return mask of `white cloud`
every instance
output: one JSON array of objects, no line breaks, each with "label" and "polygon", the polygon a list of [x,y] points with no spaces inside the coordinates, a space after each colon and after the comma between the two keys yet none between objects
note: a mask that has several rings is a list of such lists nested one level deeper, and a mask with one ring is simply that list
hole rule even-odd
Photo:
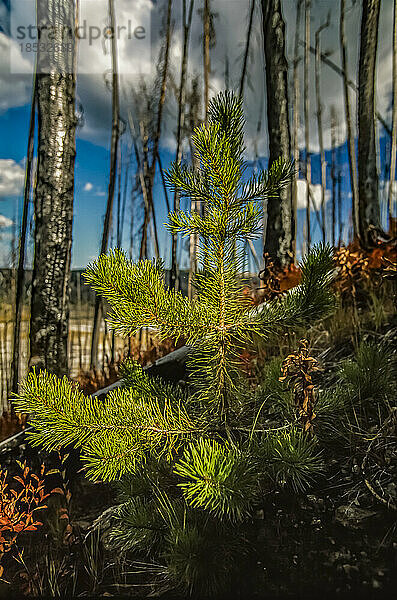
[{"label": "white cloud", "polygon": [[[240,82],[243,56],[248,22],[250,0],[212,0],[211,7],[217,15],[214,21],[216,44],[211,50],[210,94],[214,95],[226,87],[225,60],[227,56],[229,71],[229,87],[237,90]],[[254,158],[256,146],[259,157],[267,154],[266,100],[261,17],[258,3],[255,14],[250,56],[246,81],[244,105],[247,118],[246,133],[247,157]],[[80,100],[84,108],[85,126],[80,131],[80,136],[105,146],[109,145],[111,120],[111,96],[101,75],[80,75],[78,88]],[[341,77],[324,64],[321,71],[321,94],[323,109],[324,144],[327,150],[331,146],[330,125],[330,107],[334,106],[338,120],[337,135],[338,143],[343,143],[345,136],[343,92]],[[340,67],[339,34],[339,10],[335,10],[335,0],[322,0],[312,9],[311,30],[313,46],[316,30],[331,11],[331,25],[322,35],[322,51],[330,51],[330,59]],[[387,115],[386,100],[390,86],[390,76],[387,65],[391,64],[391,34],[389,14],[392,2],[385,0],[381,22],[378,74],[378,94],[380,102],[378,109]],[[149,91],[155,76],[162,36],[164,18],[167,0],[158,0],[152,13],[152,52],[139,58],[145,83]],[[361,12],[359,2],[346,15],[346,37],[348,41],[349,76],[354,80],[357,69]],[[195,8],[193,15],[193,22],[189,50],[189,63],[188,86],[194,75],[200,75],[202,88],[203,59],[202,54],[202,19]],[[172,13],[174,24],[170,56],[170,76],[175,85],[179,83],[180,61],[182,38],[182,24],[180,3],[174,3]],[[284,0],[282,4],[286,26],[288,62],[290,67],[289,76],[290,113],[292,129],[292,68],[295,36],[296,2]],[[176,101],[170,84],[167,95],[161,143],[163,147],[174,150],[177,113]],[[310,107],[309,112],[310,128],[310,151],[318,152],[318,137],[316,115],[314,59],[311,55],[310,76]],[[132,107],[133,116],[139,121],[140,104],[134,108],[131,98],[131,85],[139,93],[136,76],[121,75],[120,80],[126,95],[121,94],[121,115],[127,121],[127,106]],[[129,55],[121,42],[118,51],[121,72],[128,73],[129,60],[137,60]],[[126,0],[120,0],[117,5],[116,16],[131,10],[131,4]],[[303,89],[301,89],[301,125],[299,135],[299,146],[304,148],[303,113]],[[110,67],[110,56],[98,54],[96,59],[102,65],[104,74]],[[352,92],[351,99],[353,113],[355,112],[356,98]],[[301,60],[299,78],[303,86],[303,73]],[[262,124],[261,131],[257,135],[257,125],[260,120]],[[302,18],[300,36],[304,37],[303,22]],[[133,13],[139,15],[139,9],[134,8]],[[79,58],[84,62],[88,57]]]},{"label": "white cloud", "polygon": [[12,159],[0,159],[0,198],[18,196],[22,191],[24,180],[24,170],[22,166]]},{"label": "white cloud", "polygon": [[[240,82],[243,54],[248,22],[249,0],[212,0],[211,7],[218,16],[214,20],[216,43],[211,50],[210,92],[212,96],[226,87],[225,60],[227,56],[229,71],[229,87],[237,90]],[[84,110],[84,126],[79,131],[80,137],[105,147],[109,147],[111,122],[111,95],[104,79],[110,68],[110,54],[100,49],[81,45],[79,59],[78,96]],[[267,155],[265,72],[263,56],[262,25],[259,4],[257,3],[245,91],[245,113],[247,117],[246,140],[248,157],[254,155],[256,145],[259,156]],[[121,73],[141,72],[149,90],[155,76],[162,36],[163,25],[167,0],[135,0],[119,0],[116,4],[116,22],[124,22],[127,14],[137,23],[150,4],[152,27],[152,52],[130,53],[126,41],[121,39],[117,49]],[[384,0],[381,5],[379,33],[377,77],[377,109],[390,123],[392,46],[393,0]],[[337,143],[343,143],[346,137],[342,78],[325,64],[321,70],[321,93],[325,149],[329,149],[331,144],[330,111],[332,105],[335,109],[338,121],[337,132]],[[322,49],[336,65],[340,67],[339,30],[339,3],[334,0],[322,0],[313,4],[311,14],[311,42],[314,46],[315,33],[330,11],[331,25],[321,35]],[[346,37],[348,45],[348,63],[349,77],[357,83],[360,30],[362,3],[358,2],[353,6],[348,2],[349,9],[346,15]],[[2,76],[4,65],[0,70],[0,110],[28,102],[31,79],[17,76]],[[193,13],[193,23],[189,51],[189,64],[188,83],[196,73],[201,76],[200,87],[202,91],[203,58],[202,53],[202,20],[196,6]],[[286,25],[287,53],[289,72],[290,123],[292,128],[293,107],[292,72],[297,1],[283,0],[282,7]],[[171,51],[170,75],[176,86],[179,81],[180,59],[182,38],[181,3],[173,3],[172,17],[174,24]],[[177,112],[176,102],[170,84],[167,93],[161,142],[163,146],[174,149]],[[314,66],[315,58],[311,56],[309,83],[310,93],[310,152],[318,152]],[[121,117],[127,122],[127,106],[131,108],[135,119],[140,118],[131,98],[131,85],[138,93],[137,76],[121,75]],[[107,1],[81,0],[81,16],[85,14],[96,22],[107,22]],[[299,146],[304,148],[303,111],[303,61],[299,62],[299,75],[301,88]],[[356,94],[351,91],[351,104],[354,123],[357,101]],[[301,18],[300,39],[304,39],[304,22]],[[89,74],[93,60],[98,74]],[[256,133],[258,121],[262,124],[260,134]],[[300,57],[304,52],[300,46]]]},{"label": "white cloud", "polygon": [[0,228],[5,228],[9,227],[13,225],[13,221],[7,217],[3,215],[0,214]]},{"label": "white cloud", "polygon": [[[16,42],[7,37],[4,33],[0,33],[0,54],[2,58],[0,62],[0,112],[4,112],[11,107],[25,106],[30,100],[32,80],[31,69],[29,63],[21,55]],[[18,67],[20,71],[28,71],[28,75],[24,74],[16,75],[11,72],[9,57],[12,49],[13,55],[13,60]]]},{"label": "white cloud", "polygon": [[100,188],[99,186],[95,186],[94,184],[90,182],[86,182],[83,188],[83,191],[88,193],[93,192],[91,193],[95,196],[99,196],[101,197],[106,195],[105,191]]},{"label": "white cloud", "polygon": [[[307,184],[306,180],[300,179],[297,182],[297,209],[306,209],[306,204]],[[311,184],[310,187],[311,195],[316,209],[319,210],[321,206],[321,184]],[[330,198],[330,191],[326,189],[325,192],[325,204]],[[311,204],[311,210],[314,210],[312,202]]]}]

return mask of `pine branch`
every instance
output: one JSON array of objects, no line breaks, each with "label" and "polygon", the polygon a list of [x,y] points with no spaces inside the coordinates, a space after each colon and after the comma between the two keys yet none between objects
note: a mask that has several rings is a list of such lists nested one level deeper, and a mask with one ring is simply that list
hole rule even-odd
[{"label": "pine branch", "polygon": [[85,398],[75,383],[41,372],[31,372],[22,385],[15,403],[16,410],[34,415],[31,420],[33,431],[27,434],[31,444],[50,450],[70,444],[80,449],[89,477],[93,479],[113,480],[129,472],[134,472],[139,465],[145,462],[148,455],[170,459],[183,442],[199,432],[204,433],[205,427],[192,420],[183,404],[183,395],[169,386],[164,389],[160,383],[150,382],[138,366],[134,378],[136,386],[131,388],[119,388],[109,393],[104,401],[92,396]]},{"label": "pine branch", "polygon": [[100,294],[107,300],[111,307],[107,320],[111,329],[121,336],[132,336],[143,327],[150,327],[155,329],[161,339],[172,338],[176,340],[183,336],[190,343],[199,338],[207,331],[213,329],[216,325],[214,319],[205,304],[195,299],[190,301],[179,292],[167,289],[164,280],[164,273],[162,264],[143,260],[135,264],[128,260],[124,252],[116,248],[107,255],[103,255],[96,261],[89,266],[84,274],[86,281]]},{"label": "pine branch", "polygon": [[222,518],[226,517],[233,521],[239,521],[246,518],[256,498],[257,488],[257,476],[254,470],[254,464],[250,457],[233,448],[228,444],[220,445],[217,441],[201,439],[197,444],[190,445],[185,451],[182,459],[175,465],[174,472],[187,481],[178,484],[188,504],[193,507],[205,509],[215,516]]},{"label": "pine branch", "polygon": [[275,329],[286,328],[291,329],[312,323],[316,320],[329,314],[335,306],[335,299],[330,287],[334,271],[332,247],[321,244],[312,248],[301,264],[301,283],[280,298],[263,306],[262,312],[252,321],[255,327],[259,321],[263,328],[263,334],[269,334]]}]

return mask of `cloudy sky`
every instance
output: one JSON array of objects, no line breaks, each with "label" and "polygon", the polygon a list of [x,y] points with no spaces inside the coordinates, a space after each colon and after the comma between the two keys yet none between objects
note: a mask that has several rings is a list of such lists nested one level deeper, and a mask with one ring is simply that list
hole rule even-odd
[{"label": "cloudy sky", "polygon": [[[102,31],[108,22],[107,0],[80,0],[80,23],[87,27],[84,39],[80,40],[78,64],[77,106],[81,119],[77,135],[76,184],[73,254],[73,267],[83,267],[98,254],[107,191],[111,113],[109,85],[110,58],[108,44],[103,38],[88,40],[90,28],[94,38],[96,26]],[[24,40],[17,39],[16,28],[34,23],[34,0],[0,0],[0,267],[9,264],[12,233],[20,218],[31,94],[33,52],[27,52]],[[139,88],[143,81],[149,89],[155,79],[167,0],[115,0],[117,24],[124,25],[132,31],[145,29],[145,37],[120,35],[118,50],[121,90],[121,112],[123,120],[128,121],[128,112],[138,121],[140,106]],[[250,0],[212,0],[211,5],[214,14],[215,41],[211,53],[211,96],[226,88],[238,89],[250,6]],[[260,157],[259,165],[266,168],[267,142],[265,83],[259,3],[257,1],[245,97],[247,159],[253,161],[255,155]],[[330,110],[333,106],[337,119],[338,158],[340,163],[344,229],[345,236],[349,227],[349,201],[350,193],[346,151],[342,86],[340,77],[325,65],[321,74],[321,90],[327,162],[331,160]],[[382,0],[378,53],[376,102],[377,108],[387,123],[391,123],[391,87],[393,0]],[[311,37],[313,46],[316,29],[330,17],[329,27],[321,34],[322,49],[336,65],[340,66],[339,39],[339,0],[312,0],[311,21]],[[355,81],[357,72],[361,9],[361,1],[346,0],[348,11],[346,18],[346,36],[348,43],[349,77]],[[194,76],[202,77],[202,22],[200,14],[204,0],[195,0],[189,54],[189,86]],[[165,120],[161,144],[161,157],[165,167],[174,158],[177,109],[174,93],[170,85],[165,108]],[[310,78],[310,150],[313,154],[313,194],[317,204],[320,199],[320,178],[314,78],[314,60],[312,60]],[[181,14],[182,0],[173,0],[173,29],[171,53],[171,80],[178,82],[182,43]],[[288,60],[291,67],[295,35],[296,0],[283,0],[283,11],[286,22]],[[386,163],[388,135],[379,127],[379,168],[381,179]],[[160,179],[156,184],[155,200],[159,223],[165,222],[166,210]],[[306,182],[299,182],[299,223],[303,222]],[[130,153],[127,133],[122,136],[123,173]],[[129,246],[130,215],[128,210],[123,242],[125,247]],[[162,255],[169,253],[166,237],[161,235]],[[331,181],[328,167],[326,200],[330,199]],[[313,215],[313,239],[319,236],[318,226]],[[300,133],[300,148],[305,151],[302,127]],[[353,92],[350,98],[355,112],[356,98]],[[298,246],[302,237],[302,228],[299,224]],[[303,41],[303,20],[299,33]],[[135,167],[132,163],[130,178],[134,175]],[[128,194],[132,185],[128,181]]]}]

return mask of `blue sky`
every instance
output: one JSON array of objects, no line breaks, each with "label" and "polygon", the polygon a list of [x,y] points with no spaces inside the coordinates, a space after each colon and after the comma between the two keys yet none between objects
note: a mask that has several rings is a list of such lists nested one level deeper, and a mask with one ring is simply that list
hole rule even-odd
[{"label": "blue sky", "polygon": [[[102,74],[79,75],[77,89],[78,105],[84,108],[84,124],[77,130],[77,152],[75,172],[75,206],[72,255],[72,268],[81,268],[97,256],[106,204],[109,164],[110,118],[111,113],[110,96]],[[10,266],[10,241],[14,227],[12,223],[21,212],[23,171],[26,152],[30,107],[31,75],[16,75],[9,72],[3,57],[0,69],[0,266]],[[224,57],[227,51],[230,61],[230,86],[237,88],[241,66],[242,43],[245,36],[248,1],[212,0],[218,16],[215,20],[217,43],[212,53],[211,95],[225,87]],[[245,100],[248,158],[253,159],[253,148],[257,146],[263,167],[267,162],[266,108],[262,98],[265,87],[258,17],[251,53]],[[330,169],[330,107],[334,106],[338,119],[338,139],[341,149],[339,157],[342,174],[342,186],[344,233],[346,238],[349,225],[350,191],[343,119],[343,96],[340,79],[325,66],[322,72],[322,90],[327,168],[327,199],[331,190]],[[383,0],[381,14],[378,56],[377,107],[389,124],[391,119],[391,22],[392,0]],[[324,19],[328,11],[332,8],[331,25],[324,37],[324,46],[336,64],[340,64],[337,36],[338,16],[334,0],[313,1],[311,28],[313,39],[315,30]],[[165,119],[161,147],[162,166],[167,167],[175,154],[176,102],[170,91],[165,108]],[[159,0],[152,14],[151,56],[139,57],[146,81],[150,85],[160,42],[162,11],[164,0]],[[319,197],[320,172],[315,114],[314,78],[310,77],[310,139],[313,167],[312,178],[314,197]],[[353,79],[356,71],[360,14],[359,2],[350,9],[346,20],[350,74]],[[190,50],[189,80],[202,70],[200,17],[195,12]],[[167,258],[169,254],[169,240],[164,228],[159,226],[166,220],[165,202],[160,177],[156,176],[155,203],[160,236],[161,254]],[[134,119],[139,119],[139,104],[131,102],[131,87],[139,88],[139,76],[129,78],[121,74],[122,116],[126,120],[128,107],[133,112]],[[177,82],[179,72],[181,39],[180,18],[177,3],[173,16],[175,22],[171,56],[171,76]],[[295,1],[284,0],[283,7],[287,25],[287,49],[290,61],[295,30]],[[380,154],[379,171],[382,179],[387,157],[386,137],[380,129]],[[128,199],[123,244],[129,249],[130,212]],[[297,248],[301,247],[304,210],[299,210]],[[124,134],[122,144],[123,166],[126,162],[128,153],[128,134]],[[120,14],[130,6],[126,0],[117,0],[116,7]],[[312,212],[313,240],[319,239],[319,228]],[[120,53],[121,70],[134,59]],[[128,192],[129,198],[136,165],[132,162]],[[0,46],[11,42],[0,29]],[[256,137],[257,120],[262,113],[262,128]],[[300,148],[304,154],[303,131],[301,127],[300,134]],[[4,0],[0,0],[0,24],[5,5]],[[136,237],[134,245],[135,258],[139,250],[139,241]],[[137,7],[148,3],[152,6],[151,0],[139,0]],[[353,94],[351,98],[354,112],[356,101]],[[104,55],[103,62],[105,68],[109,57]]]}]

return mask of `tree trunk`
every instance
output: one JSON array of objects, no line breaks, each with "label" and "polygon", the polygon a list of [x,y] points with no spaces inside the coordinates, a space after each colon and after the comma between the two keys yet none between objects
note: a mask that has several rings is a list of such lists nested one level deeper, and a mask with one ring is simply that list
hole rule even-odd
[{"label": "tree trunk", "polygon": [[[293,214],[297,215],[298,187],[298,182],[300,171],[299,163],[300,159],[298,138],[299,134],[300,116],[300,87],[299,72],[298,68],[300,59],[299,54],[299,33],[301,17],[301,12],[302,0],[298,0],[296,7],[295,39],[294,44],[293,82],[294,90],[293,135],[293,152],[295,175],[293,185]],[[296,257],[296,217],[295,219],[295,226],[293,234],[294,241],[293,248],[294,260]]]},{"label": "tree trunk", "polygon": [[310,104],[309,91],[309,78],[310,56],[309,52],[310,44],[310,16],[311,0],[305,0],[305,44],[304,67],[304,114],[305,136],[305,148],[306,158],[305,162],[306,192],[306,251],[310,249],[311,243],[311,214],[310,203],[311,181],[311,155],[309,149],[310,134],[309,129],[309,108]]},{"label": "tree trunk", "polygon": [[[332,70],[336,73],[343,78],[345,76],[345,72],[337,65],[325,54],[321,52],[320,56],[321,62],[326,65]],[[376,118],[383,127],[387,134],[391,137],[392,133],[391,129],[388,125],[385,119],[379,111],[376,111],[375,114]],[[356,83],[351,80],[346,73],[347,84],[348,88],[349,88],[357,94],[358,90]],[[315,56],[315,48],[310,45],[310,52]],[[299,43],[304,46],[303,42]]]},{"label": "tree trunk", "polygon": [[396,160],[397,134],[397,0],[394,0],[393,38],[392,61],[392,128],[391,145],[390,168],[390,178],[388,196],[388,213],[389,233],[392,234],[393,197],[395,196],[396,192],[394,188],[395,184]]},{"label": "tree trunk", "polygon": [[[25,260],[27,230],[30,200],[33,176],[34,139],[37,97],[36,88],[36,76],[34,76],[33,81],[32,101],[31,108],[28,141],[24,188],[24,197],[21,227],[19,241],[19,255],[17,273],[15,304],[15,322],[13,336],[13,348],[11,390],[15,394],[18,389],[20,353],[20,332],[22,316],[23,302],[23,292],[25,276],[24,264]],[[10,410],[14,411],[13,404]]]},{"label": "tree trunk", "polygon": [[[117,60],[117,55],[116,36],[111,37],[112,71],[112,122],[111,145],[110,168],[107,205],[101,244],[100,254],[107,253],[112,216],[117,169],[117,158],[119,138],[119,90]],[[100,327],[103,311],[102,300],[100,296],[96,295],[95,300],[94,317],[91,347],[91,368],[96,368],[98,361],[98,350]],[[113,0],[109,0],[109,6],[110,26],[113,31],[116,31],[114,5]]]},{"label": "tree trunk", "polygon": [[376,153],[375,128],[375,74],[380,6],[380,0],[363,0],[360,46],[359,73],[358,117],[358,189],[359,193],[358,214],[358,230],[360,242],[365,249],[375,245],[377,235],[381,229],[378,193],[378,179]]},{"label": "tree trunk", "polygon": [[[76,119],[75,112],[75,42],[72,38],[73,52],[39,53],[37,62],[38,154],[37,176],[34,198],[35,220],[35,246],[32,285],[30,332],[30,355],[29,366],[47,370],[59,376],[67,374],[68,370],[67,346],[69,317],[69,283],[72,237]],[[75,23],[75,3],[61,0],[40,0],[37,4],[37,25],[43,32],[49,23],[54,27],[52,45],[62,44],[62,33],[66,27],[74,31]]]},{"label": "tree trunk", "polygon": [[326,175],[326,166],[323,137],[322,111],[320,78],[321,66],[321,62],[320,58],[321,54],[320,47],[320,35],[323,30],[329,26],[329,20],[318,28],[315,35],[315,81],[316,93],[317,115],[317,121],[321,167],[321,210],[322,232],[322,239],[324,244],[326,240],[326,230],[325,207]]},{"label": "tree trunk", "polygon": [[204,0],[203,23],[203,29],[204,33],[203,38],[203,60],[204,82],[204,123],[207,124],[208,109],[209,101],[209,85],[210,63],[210,8],[209,4],[210,0]]},{"label": "tree trunk", "polygon": [[[193,14],[194,0],[190,0],[189,11],[187,11],[186,0],[183,0],[183,27],[184,37],[179,92],[178,107],[177,143],[176,158],[177,163],[181,162],[182,152],[182,134],[184,126],[185,114],[185,101],[188,58],[189,40]],[[178,276],[177,251],[177,235],[173,233],[172,238],[171,263],[170,284],[171,289],[176,288]],[[174,212],[179,211],[179,196],[177,191],[174,195],[174,204],[173,208]]]},{"label": "tree trunk", "polygon": [[[262,0],[263,33],[266,68],[267,111],[269,142],[269,167],[279,157],[289,160],[291,149],[288,106],[288,80],[287,76],[288,68],[285,52],[285,24],[283,19],[280,0]],[[269,254],[273,261],[282,267],[293,262],[294,248],[295,216],[292,203],[291,188],[286,188],[281,191],[278,198],[268,198],[267,207],[266,233],[264,248],[264,252]]]},{"label": "tree trunk", "polygon": [[343,227],[342,216],[342,171],[341,148],[339,145],[338,152],[338,174],[337,178],[338,184],[338,197],[337,201],[338,209],[338,247],[340,247],[342,242]]},{"label": "tree trunk", "polygon": [[352,195],[352,212],[354,237],[358,236],[358,193],[357,170],[355,144],[351,113],[351,108],[349,94],[349,87],[347,57],[347,53],[344,26],[345,18],[345,0],[341,0],[340,7],[340,44],[343,84],[347,138],[350,180]]},{"label": "tree trunk", "polygon": [[331,105],[331,170],[332,192],[332,210],[331,223],[332,233],[331,237],[332,245],[335,246],[335,233],[336,211],[336,204],[337,200],[336,191],[337,182],[336,167],[336,114],[335,107]]},{"label": "tree trunk", "polygon": [[[189,235],[189,264],[188,287],[188,298],[192,299],[195,293],[194,287],[193,285],[194,277],[197,271],[197,266],[198,244],[199,240],[196,232]],[[195,77],[192,82],[192,87],[189,100],[189,126],[191,132],[198,126],[200,121],[199,117],[200,107],[199,78]],[[191,159],[194,168],[198,169],[198,160],[195,155],[195,151],[191,137],[189,139]],[[193,198],[190,209],[192,213],[196,213],[200,211],[199,203]]]},{"label": "tree trunk", "polygon": [[248,28],[247,33],[246,42],[243,60],[242,74],[241,74],[239,90],[239,97],[243,98],[245,82],[247,68],[248,62],[250,45],[252,32],[253,19],[255,8],[255,0],[251,0],[251,4],[250,11]]},{"label": "tree trunk", "polygon": [[153,231],[155,242],[154,250],[157,260],[159,257],[159,247],[156,222],[156,216],[154,206],[153,193],[156,165],[158,159],[159,147],[161,133],[163,110],[165,100],[167,83],[169,60],[169,54],[171,38],[171,22],[172,0],[168,0],[166,26],[164,54],[163,58],[160,93],[157,111],[156,125],[153,140],[153,148],[150,167],[149,164],[148,155],[146,152],[147,161],[144,160],[145,168],[145,175],[146,195],[148,207],[147,212],[145,208],[144,230],[143,233],[145,245],[143,253],[141,248],[141,258],[147,255],[146,247],[147,243],[147,225],[151,215],[153,222]]}]

